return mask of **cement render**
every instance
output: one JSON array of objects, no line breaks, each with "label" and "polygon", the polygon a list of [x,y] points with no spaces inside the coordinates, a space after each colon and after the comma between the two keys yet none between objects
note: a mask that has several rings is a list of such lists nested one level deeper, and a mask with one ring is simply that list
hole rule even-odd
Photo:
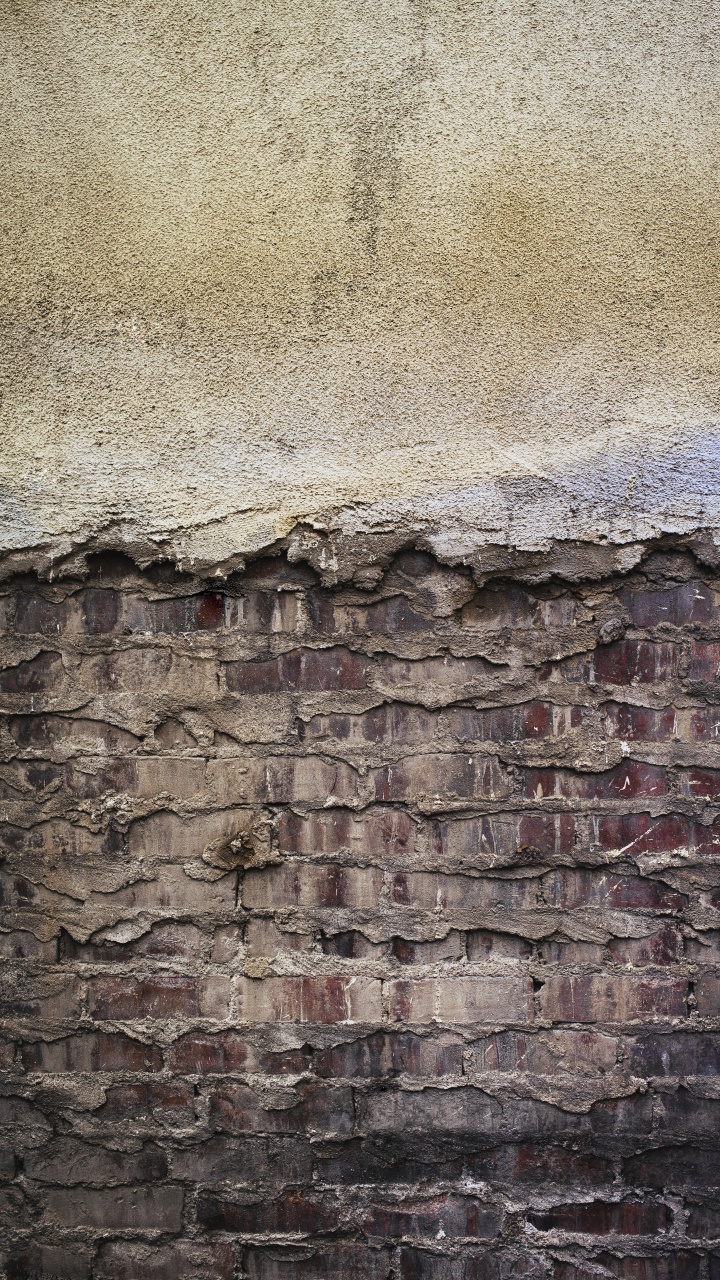
[{"label": "cement render", "polygon": [[541,550],[555,540],[623,542],[720,527],[717,492],[717,177],[718,13],[711,3],[467,3],[463,0],[251,6],[219,0],[165,4],[56,1],[42,6],[5,1],[0,33],[6,68],[0,191],[5,249],[0,290],[4,376],[0,422],[4,494],[2,544],[8,567],[32,564],[47,573],[80,547],[121,546],[142,562],[164,555],[200,572],[230,566],[308,524],[328,533],[398,530],[452,559],[494,544]]}]

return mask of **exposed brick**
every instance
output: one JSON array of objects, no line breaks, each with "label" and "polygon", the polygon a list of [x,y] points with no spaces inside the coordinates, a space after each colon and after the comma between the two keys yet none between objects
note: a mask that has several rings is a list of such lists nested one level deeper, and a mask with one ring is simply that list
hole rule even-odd
[{"label": "exposed brick", "polygon": [[162,1247],[132,1244],[126,1241],[111,1242],[103,1245],[95,1269],[97,1280],[157,1280],[219,1280],[235,1280],[235,1253],[231,1246],[221,1243],[204,1244],[193,1240],[186,1240]]},{"label": "exposed brick", "polygon": [[362,655],[341,647],[325,649],[295,649],[277,658],[263,661],[228,663],[225,667],[227,684],[230,691],[250,693],[269,693],[286,691],[315,692],[362,689],[366,686],[369,661]]},{"label": "exposed brick", "polygon": [[248,1071],[261,1071],[271,1074],[300,1074],[308,1068],[310,1060],[307,1053],[300,1049],[274,1053],[258,1051],[236,1032],[224,1032],[217,1034],[195,1032],[181,1037],[172,1044],[166,1052],[166,1064],[172,1072],[206,1075]]},{"label": "exposed brick", "polygon": [[691,644],[691,658],[688,676],[690,680],[707,681],[717,680],[720,670],[720,642],[705,642],[699,641]]},{"label": "exposed brick", "polygon": [[441,1235],[448,1237],[457,1236],[489,1240],[496,1238],[502,1228],[503,1212],[473,1197],[444,1194],[428,1200],[405,1201],[400,1204],[382,1203],[373,1205],[363,1219],[362,1228],[368,1235],[391,1238],[421,1236],[435,1238]]},{"label": "exposed brick", "polygon": [[647,1202],[623,1201],[616,1203],[596,1201],[585,1204],[573,1204],[559,1205],[544,1212],[528,1213],[528,1220],[540,1231],[562,1231],[577,1234],[604,1235],[610,1234],[631,1235],[653,1235],[667,1230],[671,1223],[671,1212],[666,1205]]},{"label": "exposed brick", "polygon": [[432,852],[444,863],[463,863],[469,866],[512,864],[533,851],[542,856],[552,858],[569,854],[574,846],[576,825],[572,814],[544,814],[526,813],[521,815],[510,814],[490,815],[469,819],[459,818],[448,821],[436,821],[431,828]]},{"label": "exposed brick", "polygon": [[383,884],[383,872],[374,868],[358,868],[327,864],[317,866],[294,862],[245,873],[241,888],[243,905],[252,908],[276,908],[285,906],[362,908],[376,906]]},{"label": "exposed brick", "polygon": [[550,975],[541,990],[542,1015],[554,1021],[578,1023],[659,1020],[683,1017],[686,1013],[687,983],[683,980],[629,976],[570,976]]},{"label": "exposed brick", "polygon": [[660,625],[680,627],[695,623],[700,624],[711,622],[716,614],[713,594],[703,582],[691,581],[666,588],[622,591],[618,598],[629,612],[633,623],[636,627],[650,628]]},{"label": "exposed brick", "polygon": [[10,733],[19,747],[32,750],[64,752],[74,755],[84,752],[95,755],[105,753],[111,754],[133,752],[140,744],[140,738],[128,731],[102,721],[53,715],[24,715],[12,717],[9,725]]},{"label": "exposed brick", "polygon": [[154,1182],[165,1178],[169,1170],[166,1155],[159,1147],[148,1144],[138,1152],[128,1153],[76,1141],[72,1139],[63,1139],[52,1146],[26,1155],[24,1163],[26,1176],[39,1182],[69,1186],[81,1184],[119,1185],[137,1182]]},{"label": "exposed brick", "polygon": [[55,1189],[49,1192],[46,1214],[47,1219],[65,1227],[95,1227],[103,1230],[124,1229],[176,1232],[180,1231],[183,1202],[182,1188],[165,1185],[157,1187],[148,1186],[102,1190],[86,1190],[81,1196],[74,1191]]},{"label": "exposed brick", "polygon": [[3,669],[0,673],[0,693],[14,694],[41,693],[54,689],[63,677],[63,667],[60,653],[45,650],[32,659]]},{"label": "exposed brick", "polygon": [[242,1252],[241,1265],[249,1280],[350,1280],[391,1280],[391,1256],[387,1251],[354,1244],[336,1244],[313,1249],[302,1255],[296,1250],[284,1254],[277,1249],[244,1248]]},{"label": "exposed brick", "polygon": [[196,1210],[198,1224],[206,1229],[251,1234],[298,1234],[303,1235],[328,1232],[336,1229],[339,1223],[339,1206],[331,1199],[300,1190],[285,1191],[278,1199],[264,1199],[250,1203],[233,1201],[216,1195],[200,1194]]},{"label": "exposed brick", "polygon": [[13,1250],[8,1258],[6,1265],[6,1273],[8,1280],[76,1280],[88,1280],[91,1274],[92,1260],[91,1254],[78,1243],[73,1243],[71,1247],[33,1242]]},{"label": "exposed brick", "polygon": [[677,929],[670,925],[666,925],[657,932],[642,939],[613,939],[609,945],[609,952],[613,960],[621,964],[641,967],[648,966],[662,966],[676,964],[683,956],[683,938]]},{"label": "exposed brick", "polygon": [[625,910],[629,909],[652,910],[660,913],[681,911],[687,904],[687,897],[657,880],[636,876],[628,876],[605,870],[597,871],[564,868],[545,876],[542,887],[544,901],[549,905],[568,910],[586,906],[593,906]]},{"label": "exposed brick", "polygon": [[720,1075],[720,1034],[710,1033],[674,1032],[666,1035],[651,1035],[628,1039],[625,1052],[629,1068],[635,1075],[664,1076],[703,1075]]},{"label": "exposed brick", "polygon": [[[593,1263],[577,1264],[556,1261],[553,1272],[553,1280],[597,1280],[598,1275],[612,1276],[620,1280],[701,1280],[702,1256],[682,1250],[672,1250],[671,1252],[647,1257],[633,1256],[620,1257],[603,1252],[595,1255]],[[602,1272],[598,1272],[598,1267],[603,1267]]]},{"label": "exposed brick", "polygon": [[658,644],[645,641],[626,639],[597,648],[583,664],[572,661],[566,665],[566,678],[575,681],[586,681],[590,684],[601,684],[619,686],[628,686],[638,684],[652,684],[673,679],[678,675],[681,653],[679,646],[671,643]]},{"label": "exposed brick", "polygon": [[238,979],[236,988],[238,1017],[251,1022],[282,1022],[341,1023],[361,1021],[378,1021],[381,1017],[381,985],[377,980],[362,978],[319,977],[301,977],[267,978],[263,980]]},{"label": "exposed brick", "polygon": [[391,981],[387,984],[391,1020],[424,1023],[435,1021],[447,1024],[504,1020],[527,1022],[532,1020],[532,984],[530,980],[498,977],[453,978]]},{"label": "exposed brick", "polygon": [[524,792],[526,798],[538,801],[549,798],[572,800],[623,800],[628,801],[664,795],[668,792],[668,783],[665,770],[659,767],[634,761],[628,761],[602,773],[590,774],[547,768],[529,769],[525,771]]},{"label": "exposed brick", "polygon": [[369,1036],[315,1053],[313,1064],[314,1070],[319,1076],[332,1079],[345,1077],[378,1078],[403,1074],[418,1076],[461,1075],[463,1060],[463,1043],[460,1039],[425,1037],[402,1033],[387,1033],[378,1031]]},{"label": "exposed brick", "polygon": [[165,1019],[179,1016],[224,1018],[228,1016],[231,991],[229,978],[215,977],[199,979],[177,975],[157,975],[143,980],[121,977],[96,978],[90,982],[90,1015],[97,1020],[110,1019]]},{"label": "exposed brick", "polygon": [[484,756],[449,754],[411,757],[373,772],[372,777],[376,800],[417,802],[436,807],[453,800],[496,799],[506,798],[510,793],[510,781],[498,761]]},{"label": "exposed brick", "polygon": [[209,1090],[209,1115],[212,1128],[231,1134],[260,1133],[305,1133],[318,1136],[349,1136],[353,1124],[351,1091],[348,1087],[323,1084],[308,1084],[295,1089],[296,1102],[283,1098],[279,1109],[271,1107],[272,1098],[263,1106],[263,1098],[246,1085],[230,1083]]},{"label": "exposed brick", "polygon": [[391,808],[376,808],[357,814],[345,809],[331,809],[326,812],[312,812],[308,814],[298,814],[291,810],[284,811],[279,819],[277,835],[279,851],[285,854],[331,854],[345,850],[366,857],[376,858],[401,859],[412,852],[417,828],[411,817],[405,811]]},{"label": "exposed brick", "polygon": [[720,1150],[687,1145],[654,1148],[642,1154],[631,1157],[623,1162],[623,1176],[628,1184],[664,1191],[690,1189],[702,1191],[712,1187],[720,1188]]},{"label": "exposed brick", "polygon": [[67,1037],[54,1041],[25,1044],[22,1049],[22,1060],[25,1070],[54,1073],[109,1071],[159,1071],[162,1066],[162,1053],[158,1046],[144,1043],[121,1034],[90,1033]]}]

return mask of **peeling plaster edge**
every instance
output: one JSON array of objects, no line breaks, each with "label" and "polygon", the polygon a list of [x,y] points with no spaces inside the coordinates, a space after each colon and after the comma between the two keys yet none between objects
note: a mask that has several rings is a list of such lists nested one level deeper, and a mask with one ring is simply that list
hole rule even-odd
[{"label": "peeling plaster edge", "polygon": [[442,564],[469,567],[478,583],[503,574],[536,583],[556,576],[572,582],[630,572],[653,549],[664,546],[690,551],[700,562],[714,568],[720,564],[720,524],[678,519],[675,515],[623,515],[622,520],[595,519],[590,528],[585,521],[570,521],[576,527],[563,536],[550,530],[544,538],[531,529],[489,527],[470,509],[465,517],[458,514],[457,495],[452,495],[451,511],[438,511],[436,501],[339,506],[323,512],[293,516],[243,511],[213,521],[167,530],[147,531],[131,520],[111,520],[70,533],[54,533],[32,543],[0,548],[0,580],[28,572],[44,580],[86,577],[89,556],[119,551],[142,570],[162,561],[193,578],[221,580],[264,555],[285,553],[292,562],[306,562],[314,568],[325,586],[348,583],[372,589],[394,556],[407,549],[426,551]]}]

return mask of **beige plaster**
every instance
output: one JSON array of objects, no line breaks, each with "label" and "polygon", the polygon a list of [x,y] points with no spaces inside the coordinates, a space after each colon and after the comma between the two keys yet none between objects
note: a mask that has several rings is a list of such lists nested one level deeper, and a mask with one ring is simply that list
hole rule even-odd
[{"label": "beige plaster", "polygon": [[51,559],[96,540],[209,567],[282,537],[298,520],[362,527],[422,529],[440,553],[454,554],[489,541],[541,548],[550,537],[630,540],[662,531],[718,528],[718,107],[720,10],[709,0],[571,3],[567,0],[342,0],[283,3],[3,0],[0,33],[5,65],[0,187],[4,247],[0,300],[3,346],[2,453],[3,549]]}]

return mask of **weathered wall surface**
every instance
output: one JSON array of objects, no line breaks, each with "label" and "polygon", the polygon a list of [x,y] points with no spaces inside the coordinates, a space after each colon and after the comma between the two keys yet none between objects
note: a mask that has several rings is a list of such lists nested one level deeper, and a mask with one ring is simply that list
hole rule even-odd
[{"label": "weathered wall surface", "polygon": [[4,378],[0,422],[5,492],[2,548],[45,568],[82,544],[125,545],[147,561],[159,551],[208,570],[282,537],[300,519],[347,528],[402,526],[445,554],[496,542],[539,548],[551,538],[643,538],[659,532],[718,528],[718,7],[707,0],[567,4],[567,0],[406,0],[244,4],[231,0],[179,0],[175,3],[4,0],[0,35],[7,81],[0,155],[3,249],[0,288]]},{"label": "weathered wall surface", "polygon": [[162,568],[142,574],[117,557],[93,560],[89,579],[48,586],[29,576],[8,583],[1,602],[7,664],[1,674],[4,1008],[2,1055],[2,1254],[7,1280],[206,1280],[551,1280],[717,1280],[720,1275],[720,835],[719,689],[720,579],[684,549],[648,549],[634,572],[544,583],[522,568],[483,580],[414,552],[397,555],[373,590],[323,586],[309,565],[267,558],[218,588]]}]

